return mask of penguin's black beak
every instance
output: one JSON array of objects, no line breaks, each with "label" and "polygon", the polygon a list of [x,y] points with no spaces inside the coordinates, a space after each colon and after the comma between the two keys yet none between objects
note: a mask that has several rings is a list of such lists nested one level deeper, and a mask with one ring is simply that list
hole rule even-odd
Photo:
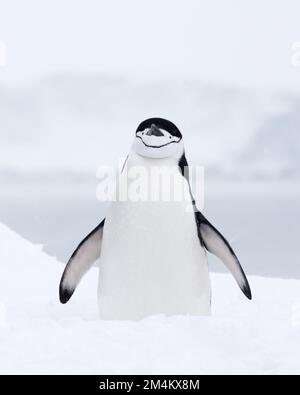
[{"label": "penguin's black beak", "polygon": [[152,136],[164,136],[164,135],[158,127],[154,124],[152,124],[150,128],[146,134],[146,135],[150,136],[154,135]]}]

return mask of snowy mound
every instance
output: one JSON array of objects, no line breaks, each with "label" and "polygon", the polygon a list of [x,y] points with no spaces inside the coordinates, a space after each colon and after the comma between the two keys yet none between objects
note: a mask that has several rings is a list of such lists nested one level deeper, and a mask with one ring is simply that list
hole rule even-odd
[{"label": "snowy mound", "polygon": [[14,305],[28,302],[32,300],[35,301],[45,300],[45,298],[54,297],[54,293],[55,289],[51,289],[51,286],[57,278],[56,273],[59,266],[55,259],[48,256],[42,252],[42,246],[36,246],[25,240],[0,223],[0,300],[9,305]]},{"label": "snowy mound", "polygon": [[68,373],[72,374],[155,373],[188,373],[192,374],[213,373],[300,373],[299,357],[300,349],[300,281],[250,277],[254,298],[252,302],[246,301],[229,275],[212,274],[213,295],[213,316],[208,318],[184,317],[150,317],[140,322],[104,322],[97,319],[96,293],[97,273],[94,269],[85,279],[68,305],[63,306],[58,303],[58,285],[63,266],[43,253],[40,247],[31,244],[0,224],[0,373]]}]

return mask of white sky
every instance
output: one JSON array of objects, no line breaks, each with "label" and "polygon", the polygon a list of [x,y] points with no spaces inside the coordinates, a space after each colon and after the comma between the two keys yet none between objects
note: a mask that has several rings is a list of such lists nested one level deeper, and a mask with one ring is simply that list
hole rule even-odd
[{"label": "white sky", "polygon": [[144,79],[178,75],[182,76],[197,77],[206,81],[240,84],[250,86],[268,86],[300,89],[300,67],[293,67],[291,63],[292,52],[291,47],[294,42],[300,42],[300,0],[77,0],[0,0],[0,42],[5,43],[7,51],[7,67],[0,67],[0,79],[10,83],[27,82],[52,72],[67,71],[90,71],[128,75]]}]

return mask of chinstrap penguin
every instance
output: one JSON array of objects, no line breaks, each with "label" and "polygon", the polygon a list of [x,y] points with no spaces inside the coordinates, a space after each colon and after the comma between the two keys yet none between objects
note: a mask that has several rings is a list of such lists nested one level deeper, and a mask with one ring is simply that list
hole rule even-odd
[{"label": "chinstrap penguin", "polygon": [[[123,319],[134,320],[157,314],[174,315],[209,315],[211,311],[211,291],[207,259],[207,251],[221,259],[233,276],[247,298],[252,298],[249,284],[240,263],[228,241],[221,234],[204,216],[198,209],[191,192],[188,173],[188,164],[185,153],[182,135],[178,128],[170,121],[160,118],[152,118],[144,121],[138,126],[131,150],[126,160],[126,171],[120,173],[117,189],[125,182],[129,189],[134,183],[128,176],[129,170],[139,167],[149,171],[156,168],[163,174],[172,168],[172,186],[183,186],[185,193],[183,199],[166,201],[160,197],[154,201],[150,199],[143,201],[132,199],[121,200],[117,199],[111,202],[106,216],[100,223],[79,245],[71,257],[63,273],[59,290],[61,304],[66,302],[70,299],[83,276],[95,262],[99,259],[99,275],[98,300],[100,319]],[[186,210],[187,204],[191,204],[192,210]],[[159,187],[150,185],[150,190]]]}]

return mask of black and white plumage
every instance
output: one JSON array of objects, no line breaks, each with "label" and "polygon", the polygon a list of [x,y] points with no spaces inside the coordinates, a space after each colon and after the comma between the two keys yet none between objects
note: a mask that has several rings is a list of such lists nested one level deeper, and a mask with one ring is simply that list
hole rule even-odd
[{"label": "black and white plumage", "polygon": [[102,243],[103,230],[105,219],[103,219],[98,226],[89,233],[80,243],[72,255],[67,264],[61,279],[59,290],[60,300],[63,304],[67,303],[73,294],[82,277],[94,264],[100,256]]},{"label": "black and white plumage", "polygon": [[[175,186],[181,182],[186,192],[182,201],[129,201],[115,201],[111,203],[105,219],[81,242],[68,262],[60,283],[60,299],[63,304],[69,300],[83,276],[96,260],[100,258],[99,269],[99,310],[101,318],[114,319],[138,319],[148,315],[164,313],[168,315],[175,314],[205,315],[210,313],[210,284],[206,256],[206,250],[220,258],[231,273],[246,296],[251,299],[251,290],[240,263],[228,241],[221,234],[203,215],[197,208],[191,192],[188,176],[188,164],[185,154],[182,136],[179,130],[172,122],[159,118],[151,118],[141,123],[137,129],[133,145],[126,162],[126,167],[130,170],[138,166],[149,172],[158,167],[163,173],[171,170]],[[120,174],[120,183],[128,180],[127,171]],[[189,213],[185,208],[187,204],[191,204],[194,209]],[[134,184],[129,180],[129,190]],[[150,184],[150,190],[157,188]]]}]

